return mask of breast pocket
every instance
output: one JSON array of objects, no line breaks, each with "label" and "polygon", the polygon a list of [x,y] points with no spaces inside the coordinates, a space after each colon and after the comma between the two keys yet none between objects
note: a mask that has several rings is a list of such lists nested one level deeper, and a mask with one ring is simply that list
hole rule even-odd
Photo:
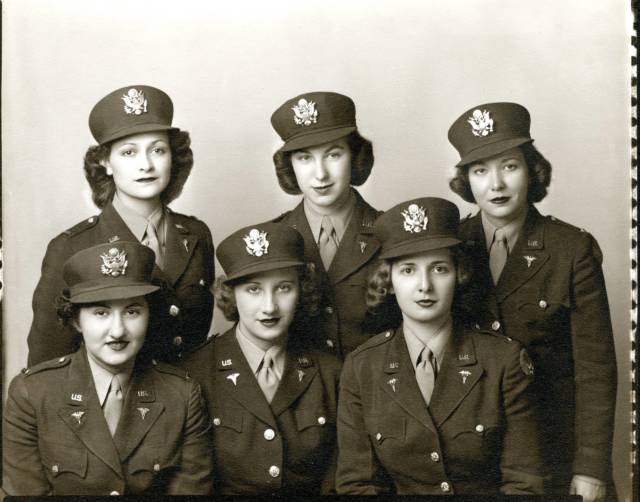
[{"label": "breast pocket", "polygon": [[502,448],[503,429],[500,425],[491,423],[485,424],[476,424],[468,423],[461,427],[451,434],[451,438],[449,442],[449,451],[452,458],[458,459],[464,464],[470,467],[475,466],[486,465],[492,457],[499,458]]},{"label": "breast pocket", "polygon": [[67,475],[70,475],[85,479],[87,470],[87,452],[85,449],[73,448],[63,445],[48,442],[40,444],[41,460],[46,471],[49,477],[53,479]]},{"label": "breast pocket", "polygon": [[542,293],[533,297],[525,299],[518,304],[518,317],[531,329],[546,332],[562,329],[569,322],[569,313],[571,308],[570,299],[564,296],[548,295]]},{"label": "breast pocket", "polygon": [[403,417],[390,417],[380,416],[378,417],[373,417],[368,423],[367,429],[372,443],[376,449],[383,451],[396,448],[404,444],[406,432],[406,419]]},{"label": "breast pocket", "polygon": [[324,408],[319,408],[315,410],[310,410],[306,409],[296,410],[294,414],[298,433],[298,438],[302,446],[306,450],[316,450],[331,441],[335,441],[336,422],[334,417],[328,414]]}]

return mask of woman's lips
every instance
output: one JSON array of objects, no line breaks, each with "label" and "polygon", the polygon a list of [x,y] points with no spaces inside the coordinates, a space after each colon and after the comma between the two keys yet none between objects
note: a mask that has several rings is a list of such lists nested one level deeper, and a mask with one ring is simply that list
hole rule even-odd
[{"label": "woman's lips", "polygon": [[490,200],[491,203],[500,205],[503,204],[507,203],[510,199],[510,197],[504,196],[500,197],[497,197]]},{"label": "woman's lips", "polygon": [[328,192],[333,185],[331,183],[330,185],[326,185],[319,187],[313,187],[314,190],[320,194],[326,194],[326,192]]},{"label": "woman's lips", "polygon": [[141,178],[136,180],[136,182],[141,183],[149,183],[153,182],[158,178],[152,177],[147,177],[145,178]]},{"label": "woman's lips", "polygon": [[119,341],[115,342],[108,342],[107,345],[109,348],[115,351],[119,351],[124,350],[127,346],[129,342],[123,341]]},{"label": "woman's lips", "polygon": [[416,303],[422,307],[427,308],[428,308],[434,305],[436,302],[435,300],[427,299],[423,300],[420,300],[416,302]]},{"label": "woman's lips", "polygon": [[266,319],[262,319],[258,321],[264,326],[268,328],[270,328],[275,327],[278,323],[280,319],[281,318],[270,318]]}]

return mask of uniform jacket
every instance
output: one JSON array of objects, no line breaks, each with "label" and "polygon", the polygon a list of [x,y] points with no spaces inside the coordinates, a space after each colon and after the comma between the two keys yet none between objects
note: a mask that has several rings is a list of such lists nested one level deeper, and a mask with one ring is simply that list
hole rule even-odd
[{"label": "uniform jacket", "polygon": [[210,494],[211,457],[210,444],[211,427],[202,399],[199,385],[182,370],[163,363],[134,368],[123,405],[123,411],[115,435],[111,436],[99,402],[85,350],[81,348],[78,352],[34,366],[13,378],[4,410],[3,433],[3,490],[10,495],[94,495],[155,493],[160,494]]},{"label": "uniform jacket", "polygon": [[381,213],[367,204],[355,190],[356,202],[353,214],[328,271],[324,269],[318,248],[305,215],[303,201],[292,211],[283,214],[275,220],[287,224],[301,233],[305,242],[305,260],[314,264],[320,276],[322,287],[321,312],[317,318],[309,319],[301,331],[308,333],[321,333],[320,339],[313,341],[342,357],[372,336],[389,326],[397,326],[402,318],[396,308],[374,315],[367,313],[365,299],[368,274],[376,267],[375,255],[381,246],[373,234],[373,222]]},{"label": "uniform jacket", "polygon": [[[180,337],[172,342],[176,348],[195,346],[205,340],[210,327],[213,310],[213,298],[209,289],[214,277],[214,250],[210,232],[206,224],[194,218],[168,211],[165,270],[155,267],[154,278],[162,281],[167,289],[169,305],[175,305],[178,309],[172,309],[171,314],[178,314],[173,325]],[[54,238],[49,244],[43,261],[41,277],[34,293],[32,304],[34,315],[28,338],[29,352],[29,364],[33,365],[56,356],[61,356],[73,351],[72,340],[73,336],[71,328],[64,328],[58,321],[56,313],[56,300],[65,286],[62,276],[62,268],[65,261],[78,251],[99,244],[119,240],[138,241],[110,203],[104,209],[101,214],[85,220]]]},{"label": "uniform jacket", "polygon": [[534,390],[540,413],[541,437],[545,462],[554,478],[552,486],[567,486],[573,473],[588,475],[606,481],[610,477],[613,424],[615,409],[617,373],[611,322],[603,274],[601,269],[602,255],[595,239],[589,234],[549,216],[543,217],[532,205],[520,236],[509,256],[498,283],[494,288],[489,269],[487,252],[480,214],[464,222],[461,230],[462,238],[469,243],[477,270],[472,282],[474,289],[467,303],[476,306],[479,326],[516,339],[526,346],[537,369]]},{"label": "uniform jacket", "polygon": [[526,354],[519,343],[489,334],[465,330],[455,327],[436,380],[429,407],[425,403],[420,391],[401,327],[372,338],[347,357],[341,378],[338,417],[339,454],[336,481],[338,494],[372,495],[390,490],[402,495],[491,494],[538,494],[542,492],[541,462],[536,443],[536,425],[528,390],[532,378]]},{"label": "uniform jacket", "polygon": [[337,393],[341,363],[336,357],[325,352],[310,350],[295,350],[289,343],[282,380],[271,404],[267,402],[239,346],[233,328],[223,335],[214,337],[205,345],[184,358],[183,363],[191,375],[200,382],[214,426],[215,492],[226,495],[293,494],[316,494],[331,492],[334,487]]}]

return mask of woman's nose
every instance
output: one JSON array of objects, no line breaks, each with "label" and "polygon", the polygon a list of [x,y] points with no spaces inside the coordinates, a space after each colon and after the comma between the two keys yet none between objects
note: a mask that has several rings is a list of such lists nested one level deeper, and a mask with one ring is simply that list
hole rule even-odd
[{"label": "woman's nose", "polygon": [[115,313],[112,318],[112,322],[110,328],[109,334],[111,338],[117,339],[122,338],[125,334],[125,329],[122,317],[119,313]]},{"label": "woman's nose", "polygon": [[270,292],[266,292],[263,298],[262,311],[266,314],[272,314],[278,310],[278,306],[275,300],[276,300],[274,294]]},{"label": "woman's nose", "polygon": [[426,292],[431,290],[431,281],[429,275],[430,274],[426,271],[421,275],[420,279],[419,290],[421,292]]},{"label": "woman's nose", "polygon": [[324,159],[316,159],[315,162],[315,178],[319,180],[323,180],[327,178],[328,172],[324,163]]},{"label": "woman's nose", "polygon": [[503,188],[504,188],[504,182],[501,171],[497,169],[493,169],[491,172],[491,188],[494,190],[499,190]]}]

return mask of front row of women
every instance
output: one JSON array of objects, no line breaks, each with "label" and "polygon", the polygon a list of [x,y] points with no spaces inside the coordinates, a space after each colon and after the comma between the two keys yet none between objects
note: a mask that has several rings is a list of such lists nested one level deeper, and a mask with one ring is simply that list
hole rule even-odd
[{"label": "front row of women", "polygon": [[166,493],[171,494],[373,494],[389,492],[401,494],[542,494],[543,472],[533,405],[528,389],[534,378],[534,368],[522,345],[505,337],[468,327],[456,303],[470,275],[469,261],[458,234],[459,212],[454,203],[438,198],[420,198],[397,205],[377,219],[372,229],[381,246],[377,268],[371,277],[367,301],[373,310],[397,301],[403,316],[399,328],[374,336],[347,356],[342,372],[340,359],[313,346],[303,320],[318,314],[318,293],[314,267],[304,261],[304,237],[283,223],[261,223],[238,230],[220,244],[217,254],[226,275],[218,278],[214,290],[220,308],[235,326],[185,357],[182,369],[154,360],[156,305],[162,305],[162,293],[152,278],[154,252],[139,243],[118,241],[89,248],[74,254],[64,265],[65,288],[58,310],[61,321],[75,329],[83,342],[76,353],[33,366],[12,380],[5,409],[3,437],[3,489],[9,495]]}]

